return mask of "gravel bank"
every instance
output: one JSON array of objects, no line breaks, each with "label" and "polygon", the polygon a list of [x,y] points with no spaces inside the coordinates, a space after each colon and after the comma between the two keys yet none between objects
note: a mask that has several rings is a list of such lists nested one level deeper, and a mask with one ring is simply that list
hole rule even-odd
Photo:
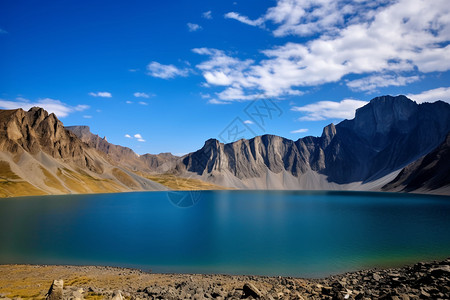
[{"label": "gravel bank", "polygon": [[116,300],[131,299],[296,299],[391,299],[395,300],[420,299],[450,299],[450,258],[440,262],[420,263],[402,268],[382,269],[373,269],[343,274],[321,279],[306,279],[286,277],[246,276],[183,274],[152,274],[133,269],[89,266],[46,266],[24,265],[0,265],[0,299],[28,298],[37,299],[44,299],[53,281],[63,279],[63,284],[59,281],[53,286],[49,299],[112,299]]}]

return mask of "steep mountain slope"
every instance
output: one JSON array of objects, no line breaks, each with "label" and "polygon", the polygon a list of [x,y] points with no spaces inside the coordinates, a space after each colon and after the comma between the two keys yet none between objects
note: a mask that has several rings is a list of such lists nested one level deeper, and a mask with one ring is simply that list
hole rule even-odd
[{"label": "steep mountain slope", "polygon": [[375,98],[368,104],[357,110],[354,119],[344,121],[336,125],[331,124],[323,129],[322,137],[306,137],[295,141],[272,135],[259,136],[249,140],[241,140],[227,144],[223,144],[213,139],[207,141],[203,148],[184,157],[178,168],[194,173],[203,178],[221,185],[244,188],[317,189],[372,189],[380,187],[394,178],[398,170],[429,152],[440,144],[450,130],[450,105],[444,102],[418,104],[403,96],[386,96]]},{"label": "steep mountain slope", "polygon": [[249,189],[297,189],[364,190],[415,191],[435,190],[449,194],[449,155],[450,105],[442,101],[418,104],[403,96],[394,97],[386,96],[375,98],[368,104],[356,111],[355,118],[326,126],[320,138],[309,136],[294,141],[273,135],[258,136],[248,140],[242,139],[226,145],[214,139],[207,140],[202,149],[179,158],[168,153],[138,155],[131,149],[109,143],[106,139],[92,134],[87,126],[75,126],[66,127],[53,115],[40,108],[33,108],[26,112],[21,109],[13,110],[0,110],[0,196],[73,193],[112,192],[135,190],[194,189],[219,189],[223,187]]},{"label": "steep mountain slope", "polygon": [[11,110],[0,110],[0,164],[1,168],[0,177],[0,196],[39,194],[48,194],[104,192],[114,192],[134,190],[165,190],[164,186],[137,175],[111,161],[107,156],[84,143],[72,132],[65,130],[63,125],[54,114],[49,114],[41,108],[33,107],[27,113],[21,109]]},{"label": "steep mountain slope", "polygon": [[383,187],[383,190],[388,191],[408,191],[428,192],[433,190],[450,195],[450,134],[448,134],[444,142],[431,152],[418,160],[410,164],[403,169],[393,181]]}]

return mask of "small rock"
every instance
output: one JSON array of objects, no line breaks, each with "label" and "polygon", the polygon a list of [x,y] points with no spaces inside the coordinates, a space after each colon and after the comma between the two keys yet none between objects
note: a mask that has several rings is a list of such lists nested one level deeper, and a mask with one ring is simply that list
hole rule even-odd
[{"label": "small rock", "polygon": [[430,299],[431,297],[431,295],[425,291],[423,290],[421,290],[420,296],[422,297],[420,298]]},{"label": "small rock", "polygon": [[330,295],[332,290],[332,288],[330,287],[322,287],[321,291],[322,293],[322,294],[326,295]]},{"label": "small rock", "polygon": [[373,275],[373,279],[376,281],[380,281],[381,277],[378,273],[374,273]]},{"label": "small rock", "polygon": [[115,291],[112,296],[112,300],[124,300],[124,299],[122,295],[120,290],[116,291]]},{"label": "small rock", "polygon": [[446,265],[443,265],[436,268],[431,268],[430,271],[431,275],[436,276],[434,277],[439,277],[445,274],[450,274],[450,266]]},{"label": "small rock", "polygon": [[245,283],[243,287],[243,293],[244,293],[243,297],[246,298],[251,296],[255,298],[262,298],[262,294],[259,290],[259,289],[255,287],[252,283]]},{"label": "small rock", "polygon": [[62,280],[54,280],[46,296],[46,299],[49,300],[62,300],[63,298],[63,287],[64,281]]}]

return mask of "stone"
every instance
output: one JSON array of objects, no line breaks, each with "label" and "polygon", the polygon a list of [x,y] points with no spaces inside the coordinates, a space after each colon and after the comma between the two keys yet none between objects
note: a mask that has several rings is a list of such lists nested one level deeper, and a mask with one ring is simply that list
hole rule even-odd
[{"label": "stone", "polygon": [[381,277],[382,278],[378,273],[374,273],[373,276],[372,276],[375,281],[380,281]]},{"label": "stone", "polygon": [[450,274],[450,266],[446,265],[445,265],[435,268],[431,268],[430,271],[431,275],[437,277],[439,277],[445,274]]},{"label": "stone", "polygon": [[82,300],[84,299],[83,292],[84,294],[84,290],[81,288],[79,289],[78,289],[72,292],[72,294],[69,298],[69,300]]},{"label": "stone", "polygon": [[262,294],[256,286],[255,286],[251,283],[245,283],[243,287],[243,293],[244,293],[243,297],[246,298],[251,296],[254,298],[262,298],[263,295]]},{"label": "stone", "polygon": [[125,300],[122,295],[120,290],[117,290],[116,292],[115,290],[112,296],[112,300]]},{"label": "stone", "polygon": [[332,290],[332,289],[331,287],[327,287],[323,286],[321,290],[322,294],[326,295],[330,295]]},{"label": "stone", "polygon": [[421,290],[420,296],[421,298],[430,299],[431,297],[431,295],[425,291],[423,290]]},{"label": "stone", "polygon": [[62,280],[54,280],[46,296],[46,299],[49,300],[62,300],[63,298],[63,289],[64,281]]}]

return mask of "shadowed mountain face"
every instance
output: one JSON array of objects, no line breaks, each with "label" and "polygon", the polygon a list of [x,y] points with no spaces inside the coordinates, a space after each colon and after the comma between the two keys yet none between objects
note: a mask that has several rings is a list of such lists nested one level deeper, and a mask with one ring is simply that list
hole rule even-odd
[{"label": "shadowed mountain face", "polygon": [[269,171],[276,174],[285,173],[297,177],[312,171],[325,176],[328,182],[340,184],[348,184],[354,182],[371,182],[400,169],[436,148],[444,139],[450,129],[450,105],[444,102],[417,104],[404,96],[393,97],[386,96],[373,99],[366,105],[356,111],[355,118],[351,120],[345,120],[335,126],[331,124],[324,128],[321,137],[306,137],[295,141],[272,135],[259,136],[249,140],[241,140],[225,145],[214,139],[208,140],[201,149],[184,157],[182,163],[188,171],[193,172],[212,180],[224,173],[228,173],[240,180],[251,178],[264,178]]},{"label": "shadowed mountain face", "polygon": [[[243,139],[226,145],[214,139],[207,140],[200,150],[181,157],[174,156],[170,153],[138,155],[129,148],[111,144],[107,140],[91,133],[88,126],[64,127],[54,114],[49,114],[41,108],[33,108],[26,112],[21,109],[13,110],[0,110],[0,196],[58,193],[114,192],[132,190],[159,190],[167,189],[156,181],[172,187],[177,185],[180,177],[185,177],[182,186],[208,188],[221,188],[216,185],[234,188],[269,189],[323,189],[372,190],[417,191],[435,190],[449,187],[449,159],[450,105],[444,102],[417,104],[403,96],[394,97],[386,96],[373,99],[366,105],[356,111],[355,118],[326,126],[320,137],[306,137],[295,141],[272,135],[258,136],[249,140]],[[212,185],[197,179],[216,184]],[[449,188],[444,193],[450,194]]]},{"label": "shadowed mountain face", "polygon": [[403,169],[393,181],[383,187],[383,190],[396,191],[424,191],[438,189],[444,187],[446,188],[448,194],[450,194],[450,134],[448,134],[444,142],[431,152],[425,156],[410,164]]}]

